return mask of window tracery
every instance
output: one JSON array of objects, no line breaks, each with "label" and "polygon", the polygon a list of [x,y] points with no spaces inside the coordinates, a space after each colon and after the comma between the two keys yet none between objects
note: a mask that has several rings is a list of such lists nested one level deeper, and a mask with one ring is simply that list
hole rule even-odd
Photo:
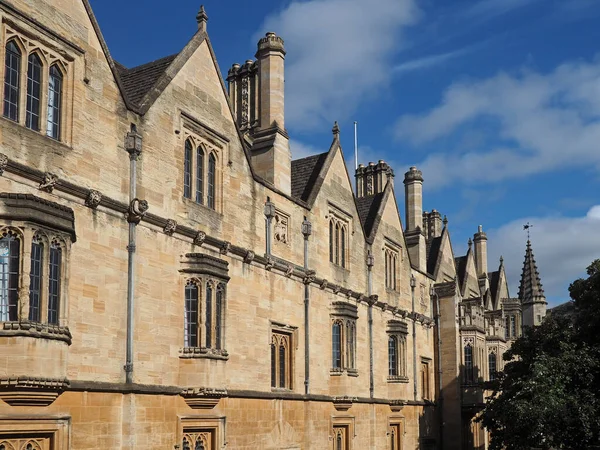
[{"label": "window tracery", "polygon": [[[187,135],[184,146],[183,171],[183,196],[189,199],[193,199],[197,204],[204,205],[211,209],[216,210],[217,200],[217,180],[218,176],[217,163],[218,159],[215,151],[210,149],[206,144],[194,136]],[[194,188],[196,193],[191,192]]]},{"label": "window tracery", "polygon": [[277,330],[273,330],[271,337],[271,388],[279,388],[292,389],[292,334],[290,333]]},{"label": "window tracery", "polygon": [[348,224],[349,223],[330,213],[329,224],[329,237],[330,261],[336,265],[346,268],[348,264],[347,252],[348,248]]},{"label": "window tracery", "polygon": [[345,302],[334,302],[331,318],[332,348],[332,372],[341,372],[346,371],[352,375],[356,375],[356,321],[358,318],[356,306]]},{"label": "window tracery", "polygon": [[387,334],[388,332],[388,382],[408,382],[407,371],[407,351],[406,344],[408,332],[408,326],[405,322],[396,320],[390,320],[388,323]]}]

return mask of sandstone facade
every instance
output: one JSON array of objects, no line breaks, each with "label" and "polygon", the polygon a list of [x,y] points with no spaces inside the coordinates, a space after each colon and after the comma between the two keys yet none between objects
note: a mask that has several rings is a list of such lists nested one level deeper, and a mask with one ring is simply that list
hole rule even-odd
[{"label": "sandstone facade", "polygon": [[[128,70],[111,58],[87,0],[0,0],[5,111],[0,120],[0,400],[0,449],[169,449],[392,449],[483,448],[486,434],[470,424],[483,399],[482,381],[493,377],[488,354],[500,356],[515,335],[506,334],[504,304],[512,306],[516,331],[521,321],[520,300],[511,301],[503,268],[488,275],[483,231],[475,235],[475,251],[455,260],[446,223],[437,212],[422,213],[422,175],[415,167],[406,172],[406,229],[399,216],[392,169],[383,161],[358,168],[356,195],[344,162],[337,123],[327,152],[292,162],[283,114],[284,40],[269,32],[258,44],[257,61],[232,66],[224,86],[208,36],[206,12],[198,13],[198,31],[178,55]],[[545,303],[540,285],[534,300],[536,315],[544,315]],[[31,70],[33,54],[40,60],[40,77]],[[473,347],[470,363],[465,364],[465,346]],[[535,264],[526,263],[528,273],[536,273]],[[47,135],[59,123],[59,135]]]}]

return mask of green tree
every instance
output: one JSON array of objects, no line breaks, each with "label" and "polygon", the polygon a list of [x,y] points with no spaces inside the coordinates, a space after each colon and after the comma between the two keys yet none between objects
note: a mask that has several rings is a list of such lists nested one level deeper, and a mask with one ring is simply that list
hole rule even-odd
[{"label": "green tree", "polygon": [[575,313],[574,317],[548,316],[540,327],[525,329],[522,337],[515,342],[504,358],[507,362],[479,418],[492,435],[491,450],[528,450],[532,448],[551,449],[584,449],[598,444],[600,433],[600,332],[600,260],[596,260],[588,268],[589,278],[577,280],[568,288],[575,304]]}]

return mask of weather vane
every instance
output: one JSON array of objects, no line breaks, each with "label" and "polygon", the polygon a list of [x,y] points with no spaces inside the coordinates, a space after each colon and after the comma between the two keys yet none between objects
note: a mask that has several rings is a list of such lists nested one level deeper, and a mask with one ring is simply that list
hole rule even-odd
[{"label": "weather vane", "polygon": [[530,228],[534,226],[528,222],[523,226],[523,229],[527,231],[528,242],[530,239]]}]

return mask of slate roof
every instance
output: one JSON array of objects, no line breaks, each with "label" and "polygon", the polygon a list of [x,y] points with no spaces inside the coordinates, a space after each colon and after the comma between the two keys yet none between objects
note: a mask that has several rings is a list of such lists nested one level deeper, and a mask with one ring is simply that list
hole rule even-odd
[{"label": "slate roof", "polygon": [[464,255],[466,256],[456,257],[455,260],[455,264],[458,278],[459,282],[459,286],[461,286],[461,290],[466,276],[466,269],[467,265],[468,255]]},{"label": "slate roof", "polygon": [[307,201],[319,175],[320,170],[323,165],[328,154],[328,152],[311,156],[291,161],[291,192],[293,197],[298,198],[304,201]]},{"label": "slate roof", "polygon": [[362,225],[365,232],[366,236],[370,236],[372,230],[376,220],[378,212],[384,196],[385,191],[378,193],[378,194],[357,198],[357,204],[359,217]]},{"label": "slate roof", "polygon": [[439,255],[441,247],[442,239],[442,235],[429,240],[427,244],[427,272],[433,276],[435,269]]},{"label": "slate roof", "polygon": [[129,69],[115,61],[115,66],[119,73],[125,94],[131,103],[139,108],[141,102],[144,97],[154,86],[158,80],[178,55],[174,54],[151,62],[134,67]]},{"label": "slate roof", "polygon": [[499,299],[496,298],[500,277],[500,271],[495,271],[493,272],[488,272],[488,278],[490,282],[490,290],[492,297],[492,301],[493,305],[497,305],[499,303],[497,303]]}]

